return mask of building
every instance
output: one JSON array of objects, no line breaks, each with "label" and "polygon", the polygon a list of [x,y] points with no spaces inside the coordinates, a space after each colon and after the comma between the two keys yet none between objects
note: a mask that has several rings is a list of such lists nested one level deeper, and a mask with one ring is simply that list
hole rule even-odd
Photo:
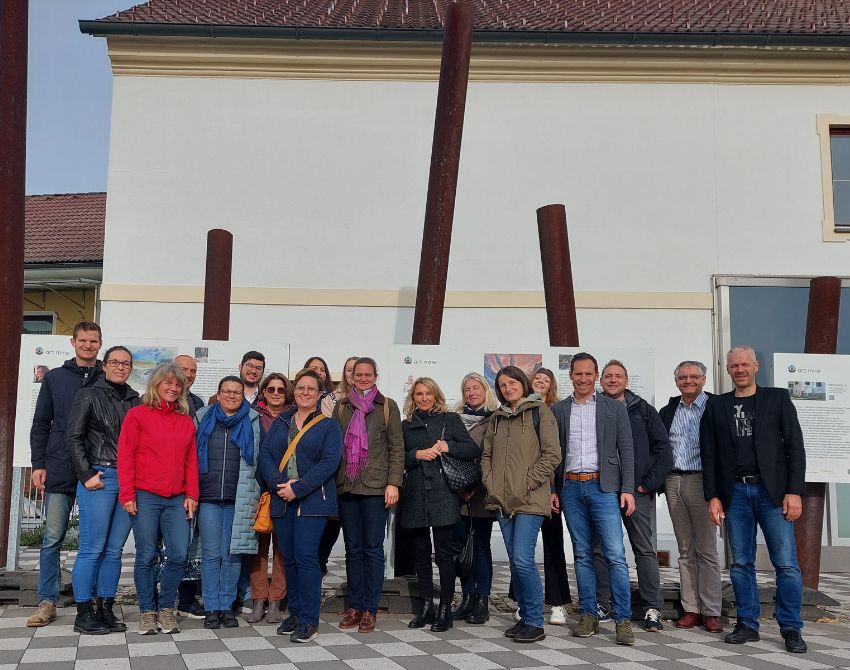
[{"label": "building", "polygon": [[[574,0],[474,0],[476,22],[442,341],[491,340],[508,347],[546,338],[535,209],[557,201],[567,205],[580,334],[584,344],[652,349],[656,359],[656,398],[673,393],[672,367],[683,358],[701,358],[715,368],[709,383],[723,389],[722,354],[733,341],[753,343],[763,360],[762,383],[771,383],[770,355],[775,351],[802,351],[808,278],[819,275],[846,276],[850,225],[850,2],[835,0],[772,3]],[[101,320],[110,333],[197,337],[201,329],[206,230],[224,227],[235,234],[231,337],[243,340],[262,330],[287,341],[328,342],[323,352],[340,360],[377,342],[410,342],[446,0],[391,0],[387,2],[251,0],[153,0],[112,16],[80,23],[83,32],[106,39],[115,76]],[[847,487],[832,487],[825,570],[837,565],[850,536]],[[839,353],[850,353],[850,328],[844,328]]]}]

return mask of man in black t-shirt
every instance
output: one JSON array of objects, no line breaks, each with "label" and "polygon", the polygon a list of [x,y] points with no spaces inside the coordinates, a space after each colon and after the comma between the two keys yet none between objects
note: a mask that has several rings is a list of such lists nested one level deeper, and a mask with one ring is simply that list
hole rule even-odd
[{"label": "man in black t-shirt", "polygon": [[801,514],[805,477],[805,454],[802,434],[795,408],[786,389],[758,387],[755,380],[759,365],[752,347],[738,346],[727,353],[727,370],[735,386],[734,391],[709,398],[700,425],[700,449],[704,471],[703,486],[710,519],[719,526],[724,518],[732,556],[730,575],[735,595],[738,620],[733,631],[724,638],[727,643],[738,644],[759,640],[759,601],[755,570],[756,544],[756,524],[761,527],[776,574],[776,618],[788,651],[800,654],[808,650],[801,636],[802,581],[796,553],[793,523]]}]

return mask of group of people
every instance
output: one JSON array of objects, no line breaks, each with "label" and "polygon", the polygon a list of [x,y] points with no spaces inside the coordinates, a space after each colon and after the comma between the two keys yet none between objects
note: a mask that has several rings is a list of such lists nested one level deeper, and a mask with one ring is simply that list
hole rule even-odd
[{"label": "group of people", "polygon": [[[555,374],[541,367],[531,376],[510,364],[496,373],[494,388],[475,371],[462,377],[460,403],[450,409],[439,383],[427,376],[413,380],[402,408],[378,390],[378,365],[369,357],[349,357],[337,386],[324,359],[312,356],[291,381],[282,372],[266,374],[263,354],[247,351],[235,375],[223,377],[208,404],[190,391],[198,367],[193,357],[181,356],[152,370],[142,395],[127,385],[134,362],[129,348],[108,348],[100,364],[101,330],[94,322],[79,322],[73,331],[74,358],[44,375],[32,427],[33,485],[45,491],[46,518],[39,587],[40,605],[27,624],[41,627],[55,619],[59,585],[59,553],[75,498],[79,507],[80,549],[72,575],[78,611],[74,629],[85,635],[127,630],[113,611],[123,548],[132,527],[136,548],[134,575],[140,610],[139,633],[178,632],[177,611],[203,617],[205,628],[238,627],[234,606],[251,593],[250,623],[266,619],[295,642],[313,641],[318,632],[322,579],[332,547],[343,532],[348,599],[338,627],[368,633],[375,630],[385,571],[384,543],[389,509],[398,504],[399,532],[411,549],[422,604],[408,626],[446,632],[457,618],[476,625],[488,621],[492,579],[491,527],[498,522],[510,562],[516,623],[504,633],[520,644],[544,639],[544,603],[551,607],[549,623],[566,624],[570,598],[561,513],[573,547],[580,613],[572,634],[587,638],[613,617],[618,644],[634,645],[632,596],[623,538],[624,525],[636,560],[639,600],[635,605],[647,631],[660,631],[662,603],[654,521],[656,495],[665,493],[678,545],[682,614],[674,625],[722,633],[716,527],[726,522],[739,621],[724,640],[735,644],[758,640],[759,601],[755,580],[756,525],[761,526],[777,576],[777,619],[788,651],[803,653],[800,572],[796,561],[792,522],[801,514],[806,456],[799,424],[787,391],[756,386],[757,359],[751,347],[734,347],[726,356],[734,391],[714,397],[705,392],[706,367],[698,361],[683,361],[673,372],[680,393],[659,412],[629,389],[626,365],[614,359],[601,368],[591,353],[577,353],[570,361],[571,395],[559,401]],[[462,601],[453,609],[459,542],[472,530],[473,568],[461,576]],[[453,461],[481,472],[462,488],[452,487],[445,471]],[[255,515],[265,493],[274,532],[254,531]],[[545,592],[534,560],[538,533],[543,541]],[[186,567],[199,560],[202,606],[194,599],[196,576]],[[432,554],[439,574],[438,602],[433,599]]]}]

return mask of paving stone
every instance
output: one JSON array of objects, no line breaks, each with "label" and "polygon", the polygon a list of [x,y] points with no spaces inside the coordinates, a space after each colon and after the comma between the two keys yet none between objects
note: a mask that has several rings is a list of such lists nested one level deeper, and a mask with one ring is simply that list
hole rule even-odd
[{"label": "paving stone", "polygon": [[312,644],[299,644],[295,643],[294,646],[280,648],[280,652],[289,659],[290,662],[297,664],[312,661],[322,661],[337,660],[337,657],[326,648]]},{"label": "paving stone", "polygon": [[80,647],[104,646],[121,645],[125,645],[127,641],[125,633],[111,633],[104,635],[80,635],[78,645]]},{"label": "paving stone", "polygon": [[143,643],[132,643],[128,644],[130,658],[146,656],[162,656],[179,654],[179,650],[176,644],[170,639],[162,639],[158,641]]},{"label": "paving stone", "polygon": [[76,661],[84,660],[88,661],[91,660],[115,658],[129,658],[129,653],[126,646],[111,645],[109,646],[77,647]]},{"label": "paving stone", "polygon": [[285,665],[289,665],[287,659],[274,647],[269,649],[250,650],[234,651],[230,652],[243,668],[244,667],[263,665],[274,665],[278,666]]},{"label": "paving stone", "polygon": [[233,655],[229,652],[209,652],[207,653],[183,654],[182,656],[188,670],[205,670],[209,668],[219,668],[240,667],[240,665]]},{"label": "paving stone", "polygon": [[186,666],[181,655],[162,655],[160,656],[151,656],[132,658],[130,660],[131,670],[186,670]]},{"label": "paving stone", "polygon": [[75,670],[130,670],[130,658],[106,658],[108,659],[88,660],[77,660],[75,664]]},{"label": "paving stone", "polygon": [[74,645],[58,648],[45,648],[27,649],[24,653],[20,661],[21,664],[35,663],[44,664],[55,662],[70,661],[75,661],[77,649]]},{"label": "paving stone", "polygon": [[[214,640],[196,640],[176,642],[177,649],[181,655],[210,652],[224,652],[229,650],[222,640],[216,639]],[[237,639],[244,639],[242,638],[234,638]]]}]

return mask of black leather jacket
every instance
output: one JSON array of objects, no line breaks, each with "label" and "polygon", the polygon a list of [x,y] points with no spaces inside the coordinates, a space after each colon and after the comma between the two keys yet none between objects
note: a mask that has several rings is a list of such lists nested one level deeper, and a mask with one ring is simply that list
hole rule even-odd
[{"label": "black leather jacket", "polygon": [[78,480],[83,484],[96,474],[93,466],[117,467],[117,443],[120,430],[124,417],[129,409],[140,404],[141,400],[137,392],[129,387],[124,400],[118,394],[102,377],[90,387],[83,388],[77,393],[70,411],[67,426],[67,444],[73,466]]}]

